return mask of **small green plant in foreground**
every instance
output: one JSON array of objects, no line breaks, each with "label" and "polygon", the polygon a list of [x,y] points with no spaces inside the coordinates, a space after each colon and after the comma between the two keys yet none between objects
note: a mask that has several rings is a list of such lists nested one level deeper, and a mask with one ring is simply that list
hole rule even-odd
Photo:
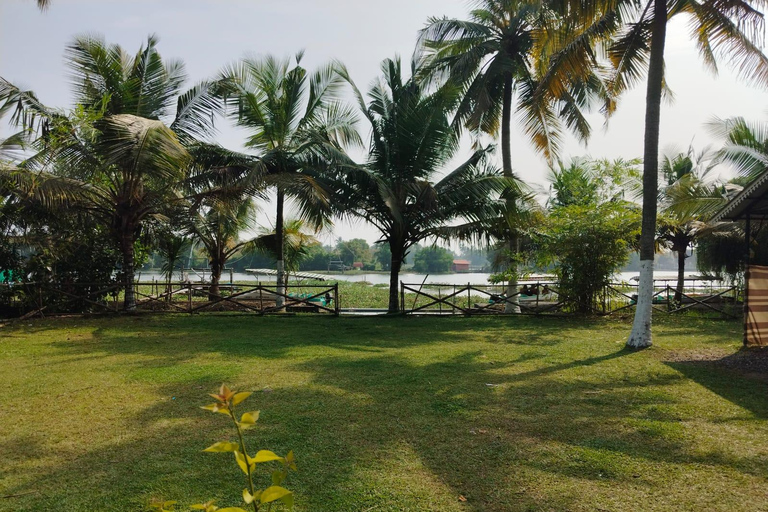
[{"label": "small green plant in foreground", "polygon": [[[243,432],[254,426],[259,419],[259,411],[243,413],[238,421],[235,408],[253,393],[249,392],[236,392],[229,389],[226,385],[222,385],[217,394],[210,394],[217,401],[202,408],[212,412],[224,414],[230,417],[236,429],[238,438],[237,442],[218,442],[205,449],[206,452],[221,453],[232,452],[237,464],[246,476],[247,486],[243,491],[242,496],[244,503],[253,507],[254,512],[264,510],[261,505],[266,505],[266,510],[271,512],[273,504],[280,502],[280,505],[292,510],[293,504],[293,493],[281,486],[287,477],[289,470],[297,470],[292,450],[284,458],[268,450],[260,450],[252,458],[247,452]],[[280,462],[282,467],[271,472],[271,485],[261,490],[255,489],[254,476],[258,465],[271,462]],[[244,508],[236,507],[218,508],[212,500],[207,503],[192,505],[191,509],[209,512],[247,512]],[[176,501],[156,501],[149,506],[159,512],[171,512],[174,508]]]}]

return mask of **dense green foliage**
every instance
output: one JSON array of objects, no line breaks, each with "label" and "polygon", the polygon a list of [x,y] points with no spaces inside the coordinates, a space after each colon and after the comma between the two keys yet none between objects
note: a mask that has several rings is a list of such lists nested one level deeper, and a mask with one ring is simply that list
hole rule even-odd
[{"label": "dense green foliage", "polygon": [[452,252],[440,246],[429,246],[423,248],[416,253],[415,258],[414,270],[423,273],[445,273],[451,271],[454,257]]},{"label": "dense green foliage", "polygon": [[543,263],[551,265],[559,283],[561,296],[568,299],[577,312],[585,314],[601,310],[600,296],[609,280],[627,261],[631,250],[637,239],[639,225],[637,213],[626,210],[625,206],[611,203],[585,206],[574,205],[558,208],[549,216],[546,233],[540,240]]}]

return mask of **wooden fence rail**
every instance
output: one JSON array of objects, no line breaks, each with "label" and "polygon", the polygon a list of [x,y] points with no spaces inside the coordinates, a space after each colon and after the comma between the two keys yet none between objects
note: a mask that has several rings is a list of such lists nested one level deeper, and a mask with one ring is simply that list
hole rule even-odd
[{"label": "wooden fence rail", "polygon": [[[574,302],[560,292],[559,283],[552,281],[525,283],[526,293],[519,286],[517,293],[506,296],[507,285],[471,285],[423,284],[400,283],[401,310],[402,314],[427,314],[434,315],[457,314],[468,316],[482,314],[547,315],[567,315],[574,312]],[[708,294],[696,295],[690,292],[682,292],[680,302],[674,302],[675,289],[667,284],[654,288],[653,305],[654,310],[665,313],[674,313],[692,309],[703,310],[738,319],[740,312],[733,311],[739,304],[741,293],[739,288],[732,286],[718,290],[710,289]],[[605,286],[593,305],[593,312],[600,315],[608,315],[631,309],[636,306],[637,284],[610,283]],[[506,309],[507,303],[514,307]]]},{"label": "wooden fence rail", "polygon": [[[134,283],[134,292],[136,300],[131,312],[192,314],[203,312],[237,311],[262,315],[280,312],[324,313],[338,316],[340,311],[338,284],[316,285],[289,285],[281,292],[274,283],[266,284],[220,284],[218,292],[212,291],[210,284],[188,283],[167,283],[155,281]],[[32,283],[0,284],[0,317],[27,317],[72,313],[121,313],[126,311],[123,306],[124,288],[120,283]],[[278,305],[278,299],[282,299],[283,305]]]}]

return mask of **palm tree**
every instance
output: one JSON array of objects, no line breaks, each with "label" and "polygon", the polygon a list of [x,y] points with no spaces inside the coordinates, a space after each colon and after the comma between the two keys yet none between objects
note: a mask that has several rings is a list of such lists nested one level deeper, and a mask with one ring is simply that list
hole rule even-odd
[{"label": "palm tree", "polygon": [[182,142],[191,142],[194,138],[210,134],[218,105],[212,84],[202,82],[183,94],[181,90],[185,77],[183,65],[178,61],[164,62],[156,49],[157,39],[152,35],[135,56],[128,55],[119,45],[107,45],[100,37],[76,37],[65,52],[74,82],[77,107],[69,114],[44,106],[30,91],[22,91],[0,78],[0,112],[16,108],[12,119],[21,126],[38,129],[37,154],[24,163],[27,168],[34,171],[50,169],[59,175],[79,182],[86,193],[80,205],[107,226],[123,256],[122,269],[126,309],[134,308],[134,247],[145,220],[161,214],[168,204],[179,198],[179,187],[190,162],[189,155]]},{"label": "palm tree", "polygon": [[215,200],[206,202],[197,213],[192,213],[188,222],[187,232],[202,244],[209,261],[211,273],[211,281],[209,289],[209,300],[216,300],[220,294],[219,285],[221,275],[227,261],[247,244],[249,240],[241,240],[238,235],[253,224],[256,209],[254,202],[248,199],[227,201]]},{"label": "palm tree", "polygon": [[[431,18],[420,34],[420,51],[426,55],[426,75],[445,79],[460,88],[462,93],[454,119],[455,129],[467,128],[476,138],[483,132],[496,137],[500,130],[503,177],[513,178],[511,139],[511,119],[514,111],[522,112],[524,133],[551,164],[554,160],[562,140],[561,120],[582,140],[588,139],[590,127],[582,112],[596,95],[603,95],[602,81],[592,71],[597,67],[594,58],[585,60],[577,71],[558,65],[560,61],[554,58],[564,42],[574,45],[594,37],[556,13],[549,4],[527,0],[480,0],[467,21],[443,18]],[[514,238],[509,239],[507,253],[514,260],[521,241]],[[510,212],[515,211],[516,194],[512,190],[507,194],[510,204],[506,209]],[[518,285],[514,279],[508,283],[508,293],[513,294]],[[543,72],[551,62],[547,83],[543,82]]]},{"label": "palm tree", "polygon": [[660,209],[657,238],[660,243],[678,254],[678,273],[674,301],[681,303],[684,284],[685,263],[688,249],[694,246],[699,236],[719,227],[708,223],[710,217],[720,209],[727,200],[724,191],[724,187],[706,178],[717,162],[709,151],[705,150],[698,154],[690,146],[686,153],[678,153],[673,156],[665,155],[662,159],[661,172],[667,183],[660,193]]},{"label": "palm tree", "polygon": [[685,15],[689,18],[698,49],[707,67],[716,72],[718,57],[723,56],[734,66],[742,77],[760,85],[768,84],[768,58],[761,52],[759,43],[763,29],[763,15],[754,6],[763,5],[749,0],[722,2],[715,0],[685,0],[678,2],[663,0],[622,0],[618,2],[594,2],[585,10],[583,2],[579,2],[577,11],[583,18],[613,16],[620,28],[607,50],[613,69],[613,75],[609,82],[609,90],[612,96],[618,95],[641,80],[647,68],[646,103],[643,167],[643,212],[640,251],[641,264],[637,306],[633,326],[626,345],[635,349],[652,345],[651,320],[653,288],[653,264],[657,215],[659,136],[661,101],[664,88],[664,52],[668,20],[679,15]]},{"label": "palm tree", "polygon": [[718,161],[728,164],[733,167],[741,178],[749,182],[768,169],[768,123],[748,121],[742,117],[735,117],[726,119],[715,118],[708,123],[709,130],[712,134],[723,142],[723,146],[718,155]]},{"label": "palm tree", "polygon": [[372,86],[368,94],[369,104],[345,72],[356,96],[360,110],[372,128],[367,162],[362,167],[349,164],[336,183],[335,203],[341,214],[366,220],[378,229],[391,250],[389,313],[399,311],[398,290],[398,275],[407,252],[416,243],[430,236],[439,236],[442,228],[461,218],[476,220],[489,212],[488,199],[492,193],[500,191],[501,181],[481,167],[489,150],[478,149],[463,163],[436,182],[432,181],[458,150],[458,135],[451,128],[447,113],[455,101],[455,94],[446,88],[428,93],[414,76],[418,71],[413,63],[411,77],[403,81],[400,60],[386,60],[382,63],[383,77]]},{"label": "palm tree", "polygon": [[178,234],[170,230],[163,230],[160,234],[157,243],[157,249],[163,260],[161,271],[166,280],[166,301],[171,301],[171,283],[174,273],[181,262],[184,254],[191,246],[191,242],[190,238],[182,234]]},{"label": "palm tree", "polygon": [[209,290],[209,298],[214,301],[219,295],[220,278],[227,261],[249,242],[239,240],[240,232],[252,227],[257,209],[255,199],[264,199],[264,168],[259,158],[229,150],[215,144],[197,143],[189,147],[192,158],[189,176],[184,182],[186,209],[182,223],[187,234],[201,243],[208,257],[211,274],[211,284]]},{"label": "palm tree", "polygon": [[[300,263],[309,252],[310,248],[320,243],[314,235],[307,232],[307,223],[300,219],[287,219],[284,224],[282,241],[283,245],[282,252],[284,256],[286,273],[300,271]],[[247,243],[243,252],[260,252],[276,258],[279,252],[277,245],[278,241],[276,230],[263,229],[259,235]]]},{"label": "palm tree", "polygon": [[[247,147],[258,150],[260,159],[265,169],[265,182],[276,189],[276,234],[281,240],[284,232],[284,212],[286,195],[298,203],[300,217],[318,228],[330,220],[331,210],[322,172],[326,162],[324,154],[340,152],[347,144],[359,144],[360,139],[354,127],[355,117],[352,110],[339,100],[343,81],[334,64],[323,66],[311,75],[300,65],[303,54],[299,52],[292,67],[290,59],[280,60],[270,56],[263,58],[247,58],[222,72],[220,79],[230,115],[238,125],[250,130],[251,134],[246,143]],[[278,307],[284,302],[285,268],[284,242],[278,240],[276,245],[278,296]]]}]

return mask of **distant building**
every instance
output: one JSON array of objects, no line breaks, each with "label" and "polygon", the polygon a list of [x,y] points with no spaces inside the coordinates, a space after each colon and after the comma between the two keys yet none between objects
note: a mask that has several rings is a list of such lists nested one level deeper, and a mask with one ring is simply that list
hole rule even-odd
[{"label": "distant building", "polygon": [[470,272],[470,261],[461,259],[454,259],[452,265],[452,271],[457,272]]},{"label": "distant building", "polygon": [[362,270],[364,265],[363,262],[353,262],[352,267],[357,270]]}]

